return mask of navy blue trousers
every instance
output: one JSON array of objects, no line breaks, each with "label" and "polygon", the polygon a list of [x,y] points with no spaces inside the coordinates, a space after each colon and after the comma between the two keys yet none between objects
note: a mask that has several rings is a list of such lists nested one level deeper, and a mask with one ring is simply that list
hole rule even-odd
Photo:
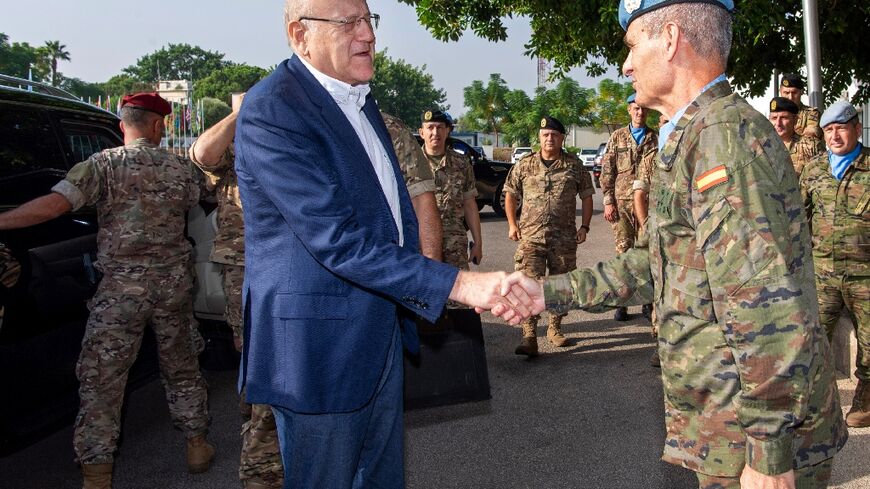
[{"label": "navy blue trousers", "polygon": [[403,443],[403,370],[401,336],[397,325],[385,369],[373,399],[364,407],[354,412],[335,414],[299,414],[278,406],[273,406],[285,474],[284,489],[356,489],[371,488],[400,489],[404,487]]}]

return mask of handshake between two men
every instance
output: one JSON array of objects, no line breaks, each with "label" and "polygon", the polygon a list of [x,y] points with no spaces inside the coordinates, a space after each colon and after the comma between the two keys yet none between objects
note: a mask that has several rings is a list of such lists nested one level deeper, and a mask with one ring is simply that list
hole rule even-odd
[{"label": "handshake between two men", "polygon": [[509,275],[504,272],[489,272],[485,273],[460,271],[450,293],[449,299],[474,307],[477,312],[489,311],[494,315],[504,319],[509,325],[517,325],[523,320],[533,315],[540,314],[545,308],[544,291],[542,283],[520,272],[515,272]]}]

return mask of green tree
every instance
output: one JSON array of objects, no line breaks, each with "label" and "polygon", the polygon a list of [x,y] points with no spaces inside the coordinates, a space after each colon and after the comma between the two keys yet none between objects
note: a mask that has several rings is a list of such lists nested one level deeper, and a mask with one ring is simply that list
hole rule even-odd
[{"label": "green tree", "polygon": [[33,81],[42,81],[46,75],[45,66],[39,62],[41,58],[39,48],[32,46],[26,42],[21,43],[17,42],[10,43],[10,39],[8,35],[0,32],[0,73],[26,79],[32,69]]},{"label": "green tree", "polygon": [[154,91],[154,83],[144,82],[128,74],[120,74],[114,76],[107,81],[101,84],[103,94],[117,96],[144,91]]},{"label": "green tree", "polygon": [[232,111],[231,107],[226,103],[216,98],[208,97],[202,99],[204,126],[203,130],[207,129],[222,119],[228,116]]},{"label": "green tree", "polygon": [[228,104],[231,102],[231,93],[236,92],[245,92],[269,73],[265,69],[245,64],[238,64],[232,63],[215,70],[204,78],[195,82],[193,94],[194,99],[209,97],[221,100]]},{"label": "green tree", "polygon": [[[467,29],[484,38],[495,41],[507,39],[504,18],[518,15],[529,17],[533,35],[526,45],[526,55],[552,60],[555,76],[562,76],[574,67],[584,67],[590,76],[603,76],[608,66],[621,66],[628,52],[622,42],[624,34],[617,20],[618,1],[612,0],[594,0],[554,2],[549,0],[400,0],[416,7],[419,22],[439,40],[458,40]],[[770,83],[773,70],[781,72],[799,72],[804,65],[803,8],[801,0],[742,0],[735,18],[733,46],[728,67],[728,74],[742,92],[755,96],[761,96]],[[855,80],[860,81],[859,89],[852,102],[859,103],[870,100],[870,50],[859,40],[870,24],[870,4],[864,0],[841,0],[834,2],[818,2],[820,45],[827,47],[821,61],[824,92],[828,100],[835,98]]]},{"label": "green tree", "polygon": [[617,129],[628,124],[630,120],[627,110],[626,100],[634,91],[630,82],[620,83],[610,79],[604,79],[599,83],[597,94],[592,101],[593,111],[590,121],[593,126],[598,129],[603,128],[607,129],[611,134]]},{"label": "green tree", "polygon": [[60,84],[60,80],[58,78],[58,73],[57,69],[58,61],[71,61],[70,53],[66,49],[66,45],[60,43],[60,41],[47,41],[41,50],[41,53],[46,60],[49,67],[49,82],[52,86],[56,86]]},{"label": "green tree", "polygon": [[158,72],[160,80],[202,80],[215,71],[227,65],[223,53],[207,51],[199,47],[186,44],[169,44],[168,46],[138,59],[135,65],[124,68],[123,73],[145,82],[158,82]]},{"label": "green tree", "polygon": [[64,77],[59,84],[61,88],[84,100],[90,99],[94,100],[107,93],[103,91],[103,85],[98,83],[92,83],[84,81],[78,78],[68,78]]},{"label": "green tree", "polygon": [[397,60],[390,58],[385,50],[376,53],[374,62],[375,74],[370,84],[372,93],[380,108],[404,121],[412,127],[416,127],[422,113],[427,110],[436,107],[446,110],[450,106],[445,106],[446,94],[444,90],[436,88],[432,76],[426,72],[426,64],[418,68],[401,59]]},{"label": "green tree", "polygon": [[469,86],[464,88],[464,105],[468,110],[463,118],[463,123],[466,128],[473,131],[490,132],[495,134],[495,145],[499,147],[499,135],[509,116],[507,101],[507,96],[510,91],[505,81],[500,74],[491,74],[488,82],[485,86],[482,81],[476,80]]}]

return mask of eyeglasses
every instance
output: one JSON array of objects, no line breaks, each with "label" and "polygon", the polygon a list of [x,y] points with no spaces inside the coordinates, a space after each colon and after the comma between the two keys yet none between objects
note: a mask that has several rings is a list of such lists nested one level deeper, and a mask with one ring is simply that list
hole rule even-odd
[{"label": "eyeglasses", "polygon": [[378,28],[380,16],[377,14],[372,13],[358,17],[350,17],[342,19],[330,19],[304,16],[306,17],[300,17],[300,21],[305,20],[325,22],[340,26],[344,31],[348,33],[352,32],[361,25],[362,22],[366,22],[371,29],[374,30]]}]

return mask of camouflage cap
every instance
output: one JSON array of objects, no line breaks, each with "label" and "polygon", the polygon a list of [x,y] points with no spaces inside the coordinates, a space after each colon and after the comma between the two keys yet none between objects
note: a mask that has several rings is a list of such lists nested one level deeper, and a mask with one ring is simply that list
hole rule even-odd
[{"label": "camouflage cap", "polygon": [[799,107],[793,102],[787,98],[783,97],[775,97],[771,100],[769,105],[770,113],[779,112],[789,112],[796,115],[799,113]]},{"label": "camouflage cap", "polygon": [[627,30],[628,26],[632,21],[646,13],[670,5],[681,3],[705,3],[719,6],[730,12],[734,12],[734,4],[733,0],[620,0],[618,11],[618,16],[619,22],[623,29]]},{"label": "camouflage cap", "polygon": [[790,73],[788,74],[783,74],[780,85],[781,87],[796,88],[804,91],[805,86],[803,81],[799,75]]},{"label": "camouflage cap", "polygon": [[827,125],[835,123],[845,123],[850,121],[858,116],[858,112],[853,105],[846,101],[840,101],[836,102],[827,108],[822,115],[820,121],[820,126],[824,128]]}]

